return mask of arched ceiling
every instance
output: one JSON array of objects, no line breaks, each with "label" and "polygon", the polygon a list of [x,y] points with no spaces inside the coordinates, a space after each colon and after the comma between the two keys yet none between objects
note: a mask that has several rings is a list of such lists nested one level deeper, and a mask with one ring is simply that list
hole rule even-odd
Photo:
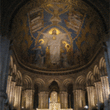
[{"label": "arched ceiling", "polygon": [[57,71],[62,70],[67,70],[81,67],[87,64],[94,56],[97,52],[100,47],[100,42],[104,33],[106,29],[105,28],[104,22],[100,15],[95,9],[85,2],[80,0],[31,0],[26,3],[18,10],[13,19],[11,25],[11,38],[13,41],[13,49],[15,53],[16,57],[20,63],[26,66],[27,67],[33,68],[39,70]]}]

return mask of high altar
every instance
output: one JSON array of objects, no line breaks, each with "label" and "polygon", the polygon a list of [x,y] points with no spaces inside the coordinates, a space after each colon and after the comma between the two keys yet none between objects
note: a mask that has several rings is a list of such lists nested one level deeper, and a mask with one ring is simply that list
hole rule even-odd
[{"label": "high altar", "polygon": [[61,109],[61,105],[58,101],[58,96],[57,92],[53,91],[51,94],[51,97],[49,105],[49,109],[36,109],[39,110],[74,110],[72,109],[67,109],[69,108],[65,109]]}]

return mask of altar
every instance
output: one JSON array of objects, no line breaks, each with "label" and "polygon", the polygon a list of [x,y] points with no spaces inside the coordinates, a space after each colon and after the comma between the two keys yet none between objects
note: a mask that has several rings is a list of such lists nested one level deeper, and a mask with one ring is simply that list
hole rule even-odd
[{"label": "altar", "polygon": [[58,96],[57,92],[53,91],[51,94],[50,102],[49,105],[49,109],[35,109],[38,110],[74,110],[69,108],[65,109],[61,109],[61,105],[58,101]]}]

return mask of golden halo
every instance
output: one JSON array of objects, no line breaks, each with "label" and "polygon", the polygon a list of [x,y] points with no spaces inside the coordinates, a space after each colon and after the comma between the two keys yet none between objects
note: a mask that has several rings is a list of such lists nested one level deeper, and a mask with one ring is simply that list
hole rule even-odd
[{"label": "golden halo", "polygon": [[60,34],[60,30],[56,28],[53,28],[49,30],[49,34],[53,35],[52,34],[53,30],[56,30],[56,33],[57,35]]}]

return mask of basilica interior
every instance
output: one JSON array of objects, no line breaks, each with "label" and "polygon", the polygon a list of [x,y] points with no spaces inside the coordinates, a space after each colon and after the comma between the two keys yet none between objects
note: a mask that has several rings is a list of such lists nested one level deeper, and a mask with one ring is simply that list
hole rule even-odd
[{"label": "basilica interior", "polygon": [[109,16],[109,0],[1,0],[0,22],[1,26],[0,27],[0,110],[110,110],[110,55]]}]

